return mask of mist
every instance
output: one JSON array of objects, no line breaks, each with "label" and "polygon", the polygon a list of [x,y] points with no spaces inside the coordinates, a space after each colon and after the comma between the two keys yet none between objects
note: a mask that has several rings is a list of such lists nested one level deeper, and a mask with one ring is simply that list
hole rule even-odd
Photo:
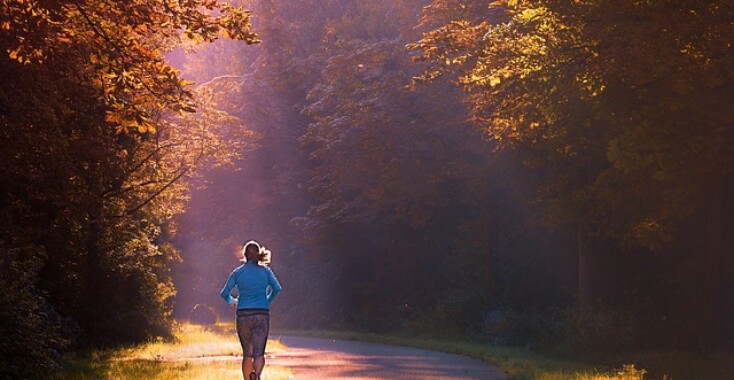
[{"label": "mist", "polygon": [[[273,316],[282,328],[329,328],[374,331],[444,331],[462,336],[507,340],[515,344],[542,343],[563,332],[541,333],[529,331],[524,325],[544,326],[543,319],[563,319],[589,307],[600,307],[587,323],[602,317],[604,308],[615,308],[620,317],[652,308],[659,319],[679,315],[676,327],[651,339],[687,335],[697,308],[656,296],[656,286],[666,282],[676,289],[688,289],[696,274],[669,276],[688,261],[674,252],[658,264],[659,251],[680,252],[689,249],[703,232],[689,229],[677,243],[658,245],[654,231],[635,230],[634,217],[606,193],[621,186],[637,186],[617,178],[604,144],[615,144],[582,129],[578,148],[572,137],[540,145],[531,125],[527,136],[484,125],[493,105],[485,106],[484,93],[451,76],[451,56],[433,66],[434,52],[428,31],[451,14],[434,14],[429,2],[331,2],[315,4],[299,1],[285,4],[248,3],[258,16],[254,24],[263,42],[253,47],[222,40],[185,53],[177,64],[183,75],[214,91],[218,107],[240,118],[253,133],[251,145],[233,165],[204,172],[184,214],[176,219],[178,230],[173,240],[184,261],[175,266],[176,316],[183,319],[196,303],[214,306],[223,320],[230,314],[216,294],[230,270],[238,265],[237,252],[243,242],[254,239],[274,251],[272,267],[286,288]],[[664,221],[673,231],[700,220],[702,214],[695,212]],[[649,202],[644,190],[625,194],[624,203]],[[501,21],[506,15],[493,9],[485,16]],[[466,15],[480,19],[485,11],[471,8]],[[626,345],[627,336],[609,345]],[[579,149],[564,156],[561,149]]]}]

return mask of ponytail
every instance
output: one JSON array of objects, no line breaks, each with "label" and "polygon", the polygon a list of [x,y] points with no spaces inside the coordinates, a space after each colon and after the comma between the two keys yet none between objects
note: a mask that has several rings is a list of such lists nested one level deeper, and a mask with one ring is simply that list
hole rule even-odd
[{"label": "ponytail", "polygon": [[258,260],[259,264],[267,266],[271,263],[271,259],[272,255],[271,251],[263,246],[264,247],[261,247],[260,255],[260,259]]},{"label": "ponytail", "polygon": [[243,251],[246,261],[251,262],[255,262],[261,265],[268,265],[271,261],[271,251],[260,245],[254,241],[250,241],[243,244]]}]

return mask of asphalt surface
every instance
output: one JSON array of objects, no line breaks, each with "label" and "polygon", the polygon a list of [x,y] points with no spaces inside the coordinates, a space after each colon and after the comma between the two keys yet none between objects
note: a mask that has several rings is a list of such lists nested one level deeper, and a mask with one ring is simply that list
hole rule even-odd
[{"label": "asphalt surface", "polygon": [[448,379],[461,379],[506,380],[510,379],[500,369],[477,360],[462,356],[404,347],[351,341],[344,341],[328,339],[286,336],[276,337],[289,348],[285,352],[267,357],[266,365],[276,365],[290,368],[294,373],[293,378],[302,380],[315,379],[411,379],[415,380]]}]

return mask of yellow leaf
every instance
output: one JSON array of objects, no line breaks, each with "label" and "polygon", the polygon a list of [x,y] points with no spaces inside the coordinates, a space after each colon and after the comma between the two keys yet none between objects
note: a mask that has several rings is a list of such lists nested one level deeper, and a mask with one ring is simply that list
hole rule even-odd
[{"label": "yellow leaf", "polygon": [[109,123],[118,123],[120,120],[119,116],[116,115],[108,112],[105,116],[105,121]]},{"label": "yellow leaf", "polygon": [[537,11],[536,11],[532,9],[525,9],[527,10],[523,10],[520,16],[521,16],[521,20],[526,22],[531,20],[537,15]]}]

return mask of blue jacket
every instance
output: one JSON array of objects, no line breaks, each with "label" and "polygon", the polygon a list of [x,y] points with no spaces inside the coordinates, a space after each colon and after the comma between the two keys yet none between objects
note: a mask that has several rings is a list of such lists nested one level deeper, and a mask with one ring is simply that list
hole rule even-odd
[{"label": "blue jacket", "polygon": [[[248,262],[236,268],[229,276],[226,283],[221,291],[221,296],[229,305],[237,301],[237,309],[269,309],[269,305],[275,298],[282,288],[271,269],[267,267],[261,266],[253,262]],[[230,292],[236,286],[238,290],[238,298],[231,297]]]}]

